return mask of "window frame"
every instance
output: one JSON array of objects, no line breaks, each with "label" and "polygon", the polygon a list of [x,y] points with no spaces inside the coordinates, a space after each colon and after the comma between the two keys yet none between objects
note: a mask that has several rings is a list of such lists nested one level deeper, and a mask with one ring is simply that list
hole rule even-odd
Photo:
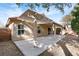
[{"label": "window frame", "polygon": [[18,24],[17,27],[17,35],[23,35],[25,33],[24,26],[23,24]]}]

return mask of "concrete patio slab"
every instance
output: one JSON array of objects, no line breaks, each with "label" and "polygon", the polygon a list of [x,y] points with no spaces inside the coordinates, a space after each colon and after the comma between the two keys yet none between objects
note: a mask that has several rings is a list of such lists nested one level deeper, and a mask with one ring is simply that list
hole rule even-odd
[{"label": "concrete patio slab", "polygon": [[[25,56],[35,56],[39,55],[49,48],[53,46],[53,45],[64,37],[65,36],[55,35],[56,36],[52,35],[53,36],[49,35],[51,36],[42,37],[38,37],[36,40],[38,44],[38,48],[34,48],[34,42],[33,41],[35,40],[26,40],[28,39],[19,41],[14,41],[14,42],[16,45]],[[32,37],[32,39],[33,39],[33,38]]]}]

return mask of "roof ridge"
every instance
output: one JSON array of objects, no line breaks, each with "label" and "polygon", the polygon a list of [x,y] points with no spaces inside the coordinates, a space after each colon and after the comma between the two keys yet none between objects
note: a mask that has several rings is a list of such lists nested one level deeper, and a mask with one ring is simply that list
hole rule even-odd
[{"label": "roof ridge", "polygon": [[[38,16],[42,17],[46,18],[46,20],[50,21],[54,21],[49,18],[43,13],[39,13],[30,9],[26,10],[20,17],[21,17],[25,14],[29,12],[33,15],[33,16],[37,16],[38,14]],[[38,17],[36,18],[40,19]],[[32,13],[33,13],[34,14],[32,14]],[[36,14],[37,14],[37,15],[36,15]]]}]

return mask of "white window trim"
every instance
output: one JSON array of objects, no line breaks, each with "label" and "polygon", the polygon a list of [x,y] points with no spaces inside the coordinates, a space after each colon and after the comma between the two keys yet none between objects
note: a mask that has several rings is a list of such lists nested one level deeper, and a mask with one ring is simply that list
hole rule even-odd
[{"label": "white window trim", "polygon": [[[24,25],[22,24],[18,24],[17,27],[17,35],[19,36],[25,34]],[[24,33],[19,35],[18,32],[18,30],[24,30]],[[18,29],[18,25],[23,25],[23,29]]]}]

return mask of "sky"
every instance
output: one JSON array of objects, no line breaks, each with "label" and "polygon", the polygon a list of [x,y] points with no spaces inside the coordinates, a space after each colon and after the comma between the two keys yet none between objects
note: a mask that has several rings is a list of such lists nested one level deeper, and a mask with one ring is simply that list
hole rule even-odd
[{"label": "sky", "polygon": [[[15,17],[19,16],[29,8],[24,6],[23,5],[19,7],[14,3],[8,3],[2,4],[4,3],[1,4],[0,2],[0,24],[4,25],[5,26],[9,17]],[[66,15],[70,14],[71,10],[72,11],[75,4],[73,4],[71,8],[65,7],[64,10],[65,10],[64,14],[58,10],[52,7],[51,7],[49,12],[48,12],[43,8],[39,7],[38,9],[37,7],[35,11],[39,13],[44,14],[49,18],[58,23],[61,23],[62,18]]]}]

